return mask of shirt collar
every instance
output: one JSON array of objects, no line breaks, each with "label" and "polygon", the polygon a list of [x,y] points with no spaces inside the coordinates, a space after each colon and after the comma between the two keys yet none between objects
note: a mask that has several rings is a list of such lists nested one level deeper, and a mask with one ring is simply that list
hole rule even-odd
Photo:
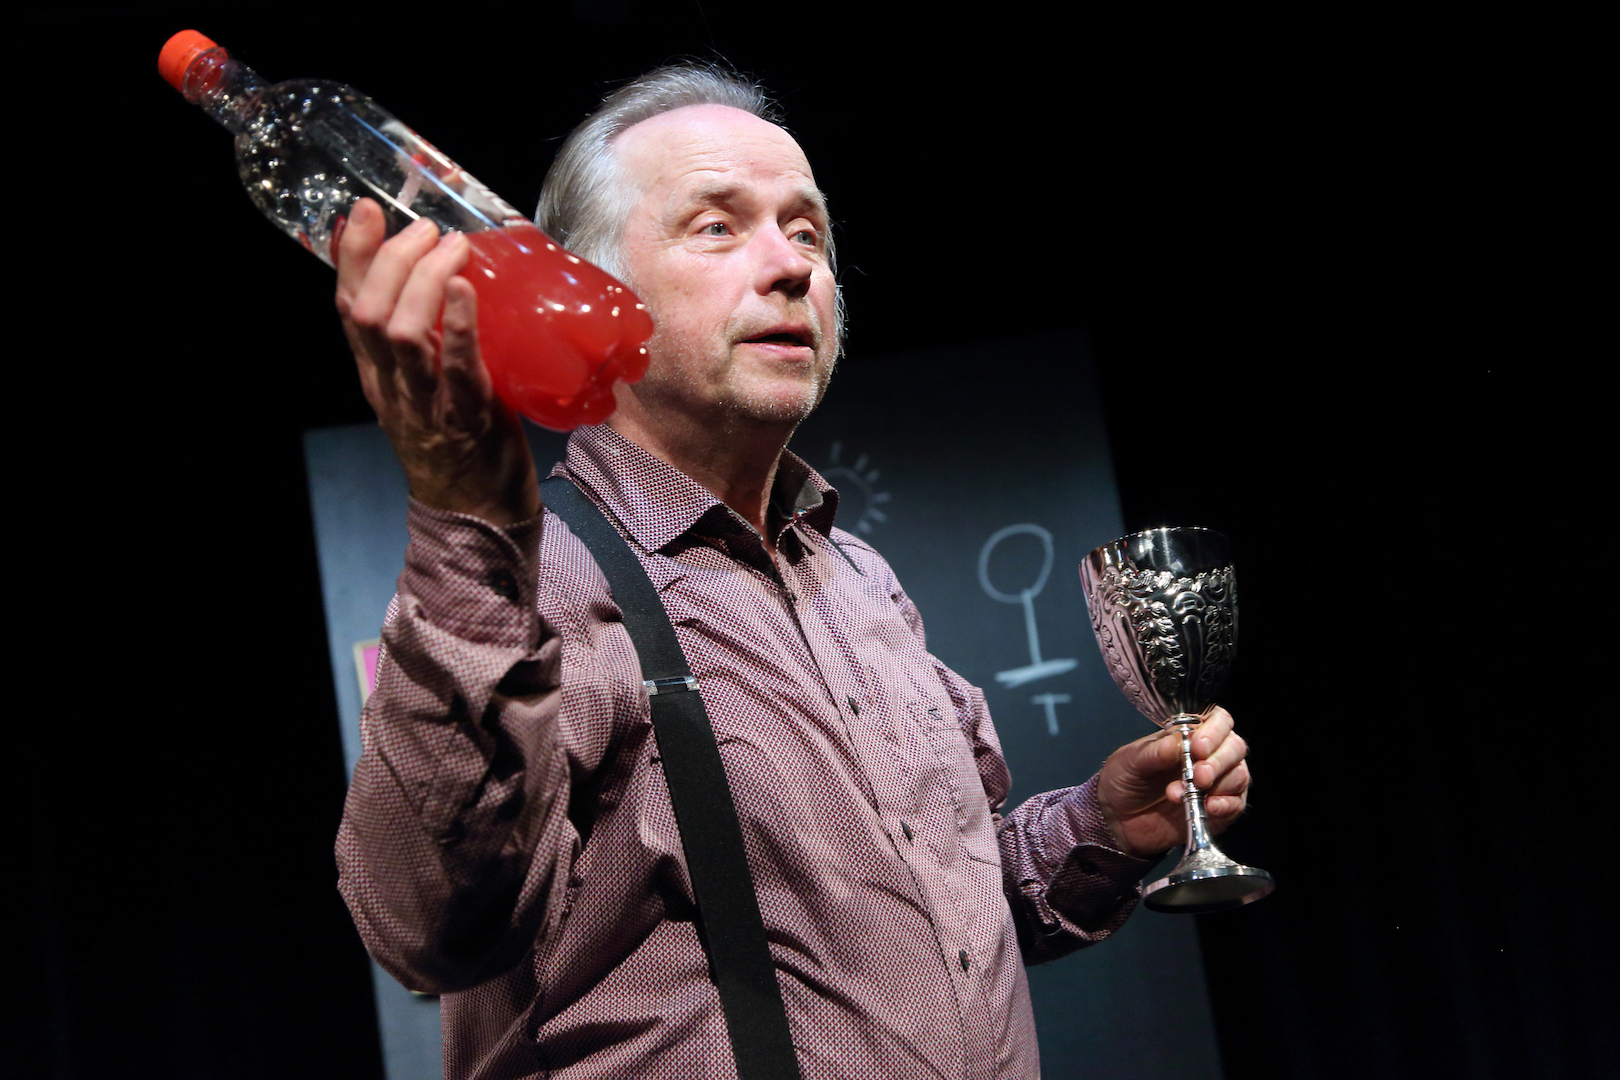
[{"label": "shirt collar", "polygon": [[[577,428],[568,440],[566,470],[586,486],[612,511],[638,545],[648,551],[657,551],[694,527],[706,515],[720,513],[742,525],[740,519],[694,480],[604,424]],[[836,513],[838,493],[811,467],[791,452],[783,452],[771,493],[772,528],[794,519],[826,536],[830,533]]]},{"label": "shirt collar", "polygon": [[771,506],[782,521],[796,519],[827,537],[833,525],[840,495],[809,465],[791,451],[784,451],[774,481],[771,498]]}]

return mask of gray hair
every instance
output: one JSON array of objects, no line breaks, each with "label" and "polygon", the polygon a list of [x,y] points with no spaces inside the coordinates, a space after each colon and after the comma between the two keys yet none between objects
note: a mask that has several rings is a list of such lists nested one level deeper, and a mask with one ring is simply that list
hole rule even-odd
[{"label": "gray hair", "polygon": [[[537,226],[563,246],[623,280],[626,276],[622,255],[623,227],[640,193],[623,176],[612,143],[623,132],[641,121],[691,105],[723,105],[741,110],[784,128],[776,105],[758,84],[716,64],[682,63],[661,67],[632,81],[610,94],[566,139],[546,175],[535,216]],[[835,305],[835,329],[841,352],[844,324],[844,301],[839,288]],[[827,248],[829,264],[836,274],[833,239],[829,226]]]}]

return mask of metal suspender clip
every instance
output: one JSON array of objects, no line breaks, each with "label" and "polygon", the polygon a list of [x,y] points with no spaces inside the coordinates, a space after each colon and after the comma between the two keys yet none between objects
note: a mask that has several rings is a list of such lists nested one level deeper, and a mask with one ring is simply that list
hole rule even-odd
[{"label": "metal suspender clip", "polygon": [[695,691],[699,688],[696,678],[690,675],[674,677],[643,681],[649,697],[664,693],[670,693],[680,691]]}]

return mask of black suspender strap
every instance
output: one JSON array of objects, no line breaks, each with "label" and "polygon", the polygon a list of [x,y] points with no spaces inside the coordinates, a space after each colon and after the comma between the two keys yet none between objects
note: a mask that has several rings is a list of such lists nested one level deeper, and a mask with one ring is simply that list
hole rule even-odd
[{"label": "black suspender strap", "polygon": [[650,701],[653,726],[693,888],[711,972],[723,1008],[740,1080],[798,1080],[800,1075],[784,1007],[746,859],[739,823],[709,717],[663,604],[638,557],[600,509],[567,478],[553,476],[540,483],[544,505],[561,518],[588,549],[605,576],[638,655]]}]

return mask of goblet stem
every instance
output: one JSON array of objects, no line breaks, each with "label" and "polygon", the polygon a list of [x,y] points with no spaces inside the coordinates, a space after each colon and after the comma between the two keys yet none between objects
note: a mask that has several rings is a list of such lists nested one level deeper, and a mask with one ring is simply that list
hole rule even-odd
[{"label": "goblet stem", "polygon": [[1181,712],[1171,717],[1167,725],[1177,729],[1181,742],[1182,773],[1184,784],[1183,798],[1188,824],[1188,837],[1183,858],[1170,874],[1146,886],[1143,891],[1143,903],[1152,910],[1185,913],[1210,912],[1249,903],[1270,893],[1275,885],[1267,871],[1237,863],[1224,854],[1214,843],[1208,827],[1204,794],[1193,781],[1194,764],[1190,741],[1192,731],[1202,722],[1202,717]]},{"label": "goblet stem", "polygon": [[1206,794],[1197,787],[1194,778],[1194,763],[1191,745],[1191,734],[1201,721],[1201,717],[1185,714],[1172,718],[1171,724],[1179,732],[1184,786],[1182,797],[1188,824],[1188,838],[1184,861],[1213,848],[1213,843],[1208,827],[1205,805]]}]

